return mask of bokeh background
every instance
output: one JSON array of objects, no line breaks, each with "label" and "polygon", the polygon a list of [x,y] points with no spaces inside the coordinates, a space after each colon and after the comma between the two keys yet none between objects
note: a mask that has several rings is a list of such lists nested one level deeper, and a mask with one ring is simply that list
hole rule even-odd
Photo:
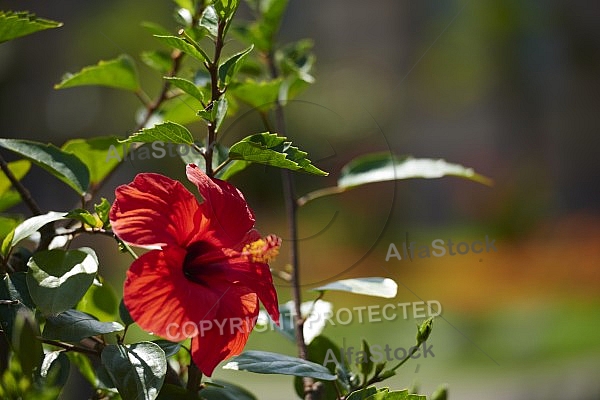
[{"label": "bokeh background", "polygon": [[[305,300],[317,297],[309,288],[332,279],[383,275],[399,282],[395,303],[435,299],[443,305],[442,318],[436,319],[430,343],[434,345],[435,358],[411,360],[388,385],[399,388],[417,384],[428,395],[441,383],[449,384],[451,399],[600,399],[600,311],[600,227],[598,170],[600,90],[600,3],[592,1],[518,0],[374,0],[290,0],[281,35],[282,43],[306,37],[315,41],[317,82],[287,108],[288,136],[304,148],[319,167],[332,173],[326,178],[297,175],[299,193],[334,184],[341,167],[359,153],[380,150],[444,159],[471,167],[496,181],[492,188],[454,178],[377,184],[311,203],[300,211],[301,261]],[[139,23],[152,20],[173,28],[173,4],[167,0],[149,2],[136,0],[76,1],[1,1],[1,9],[26,10],[65,23],[63,27],[0,45],[0,136],[48,141],[60,145],[70,138],[131,133],[140,101],[132,95],[104,88],[52,89],[64,73],[124,53],[134,55],[159,46]],[[256,211],[260,231],[287,236],[278,171],[254,166],[234,179]],[[359,346],[363,336],[373,345],[412,346],[417,318],[388,322],[326,327],[323,333],[339,344]],[[488,236],[496,240],[496,252],[385,262],[390,242],[400,247],[407,237],[422,244],[438,238],[470,242]],[[294,399],[291,378],[217,370],[214,377],[241,383],[262,399]],[[65,186],[37,168],[23,181],[45,210],[57,210],[76,200]],[[183,179],[182,161],[173,157],[159,160],[126,162],[100,193],[112,201],[114,188],[142,171],[156,171]],[[119,294],[129,260],[106,238],[96,238],[103,274]],[[254,333],[247,347],[295,354],[294,345],[274,332]],[[225,123],[224,144],[260,129],[253,113]],[[331,292],[325,298],[339,308],[386,303],[390,301]],[[140,62],[139,69],[146,93],[155,94],[161,79]],[[63,399],[85,398],[78,388],[79,377],[73,374]],[[289,300],[289,288],[278,280],[281,302]],[[288,252],[285,246],[275,268],[284,269]],[[199,139],[203,134],[201,123],[192,125]]]}]

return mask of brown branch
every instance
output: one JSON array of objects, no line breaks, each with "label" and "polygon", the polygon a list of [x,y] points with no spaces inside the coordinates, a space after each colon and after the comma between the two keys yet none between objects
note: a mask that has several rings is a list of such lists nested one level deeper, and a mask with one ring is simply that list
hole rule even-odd
[{"label": "brown branch", "polygon": [[29,192],[14,175],[10,170],[7,163],[4,158],[0,154],[0,168],[4,173],[9,180],[17,191],[22,199],[31,211],[33,215],[40,215],[43,213]]}]

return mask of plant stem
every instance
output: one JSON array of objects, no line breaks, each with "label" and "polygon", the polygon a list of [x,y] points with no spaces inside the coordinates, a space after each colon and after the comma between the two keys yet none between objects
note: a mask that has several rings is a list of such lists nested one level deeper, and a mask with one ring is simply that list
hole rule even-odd
[{"label": "plant stem", "polygon": [[38,337],[39,340],[43,343],[62,348],[67,351],[71,351],[100,356],[100,352],[96,350],[88,348],[78,346],[71,344],[49,339],[45,339]]},{"label": "plant stem", "polygon": [[200,386],[202,376],[202,372],[198,368],[192,360],[188,370],[188,382],[187,380],[186,390],[191,393],[197,394]]},{"label": "plant stem", "polygon": [[0,154],[0,168],[4,173],[21,197],[32,213],[34,215],[41,215],[42,211],[41,210],[35,201],[31,196],[30,192],[19,181],[10,170],[7,163],[4,158]]}]

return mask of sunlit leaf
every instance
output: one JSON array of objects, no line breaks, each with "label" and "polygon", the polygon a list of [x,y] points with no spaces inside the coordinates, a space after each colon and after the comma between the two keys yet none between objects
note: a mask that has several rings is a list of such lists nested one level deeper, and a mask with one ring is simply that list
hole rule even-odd
[{"label": "sunlit leaf", "polygon": [[157,344],[150,342],[141,342],[129,345],[109,345],[104,348],[101,356],[102,362],[116,386],[123,400],[152,400],[156,399],[163,384],[167,368],[167,363],[164,352]]},{"label": "sunlit leaf", "polygon": [[[31,165],[30,161],[26,160],[19,160],[7,164],[9,169],[17,180],[19,181],[26,175],[29,170]],[[0,172],[0,195],[1,195],[8,191],[12,185],[10,181],[4,174]]]},{"label": "sunlit leaf", "polygon": [[246,55],[252,51],[253,47],[252,45],[244,50],[240,52],[235,54],[225,61],[219,66],[218,73],[220,81],[224,83],[224,84],[228,84],[231,79],[239,68],[241,62]]},{"label": "sunlit leaf", "polygon": [[102,181],[120,162],[127,154],[127,147],[118,142],[123,137],[111,136],[95,137],[87,139],[74,139],[67,142],[61,147],[63,151],[76,155],[87,167],[90,173],[90,184],[95,185]]},{"label": "sunlit leaf", "polygon": [[33,14],[26,12],[0,11],[0,43],[37,32],[43,30],[59,27],[63,25],[62,23],[37,17]]},{"label": "sunlit leaf", "polygon": [[159,141],[167,143],[182,144],[193,144],[194,140],[193,136],[187,128],[179,124],[172,122],[163,122],[165,123],[158,124],[150,128],[146,128],[130,136],[126,139],[121,141],[122,143],[135,142],[153,143]]},{"label": "sunlit leaf", "polygon": [[321,365],[298,358],[275,353],[260,351],[246,351],[235,358],[223,367],[223,369],[240,370],[264,374],[278,374],[308,377],[325,380],[335,380],[336,376],[330,373],[328,369]]},{"label": "sunlit leaf", "polygon": [[61,82],[55,85],[55,89],[61,89],[80,86],[94,85],[103,86],[132,91],[139,91],[139,84],[137,71],[134,60],[129,55],[122,55],[115,59],[105,61],[101,60],[98,64],[85,67],[80,71],[76,73],[69,73],[64,76]]},{"label": "sunlit leaf", "polygon": [[69,309],[75,306],[86,292],[92,283],[98,268],[98,260],[94,251],[89,248],[82,248],[77,250],[64,251],[59,249],[40,251],[33,254],[28,263],[27,282],[32,299],[40,310],[47,314],[55,314]]},{"label": "sunlit leaf", "polygon": [[210,58],[202,51],[191,44],[184,39],[176,36],[166,35],[167,36],[159,35],[153,35],[156,39],[170,47],[177,49],[198,60],[202,62],[206,61]]},{"label": "sunlit leaf", "polygon": [[307,153],[302,151],[295,147],[284,137],[269,133],[261,133],[249,136],[231,146],[229,156],[231,159],[248,161],[261,164],[298,171],[298,170],[317,175],[324,176],[328,174],[312,165],[310,160],[306,158]]},{"label": "sunlit leaf", "polygon": [[204,97],[202,93],[194,83],[186,79],[178,77],[167,77],[169,76],[163,78],[186,93],[190,95],[200,101],[203,101]]},{"label": "sunlit leaf", "polygon": [[15,228],[12,235],[6,237],[2,246],[2,253],[5,254],[12,248],[22,240],[28,237],[40,229],[47,224],[64,218],[67,213],[59,212],[49,212],[42,215],[32,217],[24,221]]},{"label": "sunlit leaf", "polygon": [[351,292],[352,293],[371,296],[389,298],[395,298],[397,291],[397,284],[392,279],[379,277],[370,277],[366,278],[356,278],[336,281],[313,289],[315,291],[325,291],[330,290]]},{"label": "sunlit leaf", "polygon": [[79,158],[72,154],[64,151],[51,144],[44,144],[37,142],[25,140],[9,139],[0,139],[0,146],[24,157],[41,167],[71,187],[81,195],[85,193],[88,188],[90,181],[90,174],[88,168]]}]

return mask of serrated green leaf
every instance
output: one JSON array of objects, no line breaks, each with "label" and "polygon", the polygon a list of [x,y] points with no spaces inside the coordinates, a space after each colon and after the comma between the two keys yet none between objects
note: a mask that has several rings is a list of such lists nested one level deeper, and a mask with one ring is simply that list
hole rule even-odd
[{"label": "serrated green leaf", "polygon": [[167,363],[164,352],[157,344],[148,341],[129,345],[109,345],[105,347],[101,355],[102,362],[116,386],[123,400],[152,400],[156,399],[163,384],[167,368]]},{"label": "serrated green leaf", "polygon": [[198,101],[202,102],[204,97],[202,93],[194,83],[186,79],[178,77],[170,77],[166,76],[163,78],[186,93],[197,99]]},{"label": "serrated green leaf", "polygon": [[85,67],[79,72],[72,74],[68,73],[62,78],[61,82],[54,86],[55,89],[63,89],[73,87],[93,85],[98,86],[103,86],[131,91],[136,91],[140,89],[137,71],[134,60],[129,55],[120,55],[118,58],[110,60],[101,60],[98,64]]},{"label": "serrated green leaf", "polygon": [[265,133],[260,133],[245,138],[231,147],[229,157],[235,160],[243,160],[276,167],[305,172],[317,175],[324,176],[329,174],[312,165],[310,160],[306,158],[307,153],[299,150],[297,147],[291,146],[291,142],[286,141],[286,137],[277,136],[277,134]]},{"label": "serrated green leaf", "polygon": [[363,400],[372,395],[376,394],[379,390],[375,387],[374,386],[362,389],[352,392],[347,398],[347,400]]},{"label": "serrated green leaf", "polygon": [[84,163],[77,157],[58,148],[51,144],[45,145],[41,143],[27,140],[7,139],[0,139],[0,146],[24,157],[41,167],[68,185],[82,195],[87,191],[90,181],[90,174],[88,169]]},{"label": "serrated green leaf", "polygon": [[80,311],[71,309],[63,312],[55,316],[48,317],[42,336],[47,339],[61,340],[67,342],[78,342],[85,338],[93,336],[117,332],[124,330],[123,326],[116,322],[100,322],[93,316]]},{"label": "serrated green leaf", "polygon": [[397,284],[392,279],[379,277],[369,277],[367,278],[358,278],[342,280],[337,281],[312,289],[314,291],[325,291],[329,290],[350,292],[352,293],[371,296],[387,298],[395,298],[397,291]]},{"label": "serrated green leaf", "polygon": [[[20,181],[28,172],[31,166],[30,161],[26,160],[21,160],[8,163],[8,168],[17,180]],[[0,195],[4,194],[11,188],[12,184],[10,180],[2,173],[0,173]]]},{"label": "serrated green leaf", "polygon": [[27,283],[32,299],[39,309],[47,314],[55,314],[69,309],[75,306],[81,299],[91,285],[93,281],[98,268],[98,260],[94,251],[89,248],[79,248],[81,249],[66,251],[57,249],[35,252],[28,262]]},{"label": "serrated green leaf", "polygon": [[221,64],[218,69],[218,73],[220,81],[224,84],[227,85],[238,69],[239,71],[240,63],[244,57],[251,52],[254,46],[252,45],[244,50],[240,52],[235,54]]},{"label": "serrated green leaf", "polygon": [[194,143],[194,138],[188,129],[182,125],[173,122],[167,121],[149,128],[142,129],[141,131],[135,133],[124,140],[120,141],[121,143],[136,142],[151,143],[159,141],[167,143],[182,144],[186,144],[190,145]]},{"label": "serrated green leaf", "polygon": [[462,165],[449,163],[441,159],[418,159],[410,157],[396,158],[387,153],[375,153],[361,156],[353,160],[342,169],[338,183],[338,187],[346,189],[370,183],[415,178],[439,178],[450,175],[469,179],[490,186],[493,182],[488,178],[475,173],[473,169],[464,167]]},{"label": "serrated green leaf", "polygon": [[62,146],[62,150],[75,155],[85,164],[89,171],[90,175],[90,184],[95,185],[102,181],[114,169],[127,154],[127,148],[118,142],[123,137],[111,136],[104,137],[95,137],[87,139],[74,139],[67,142]]},{"label": "serrated green leaf", "polygon": [[62,23],[46,19],[40,18],[31,13],[26,12],[0,11],[0,43],[28,35],[43,30],[59,27],[63,25]]},{"label": "serrated green leaf", "polygon": [[92,227],[97,227],[97,221],[94,215],[93,215],[88,211],[84,209],[76,209],[69,212],[66,216],[66,218],[74,219],[79,221]]},{"label": "serrated green leaf", "polygon": [[246,351],[235,358],[223,367],[223,369],[240,370],[264,374],[277,374],[310,377],[329,381],[337,379],[336,375],[331,374],[329,370],[323,366],[315,363],[298,358],[275,353],[260,351]]},{"label": "serrated green leaf", "polygon": [[194,58],[202,62],[208,61],[209,60],[208,56],[205,52],[191,44],[184,39],[176,36],[166,35],[167,36],[159,35],[154,35],[158,40],[170,47],[177,49]]}]

